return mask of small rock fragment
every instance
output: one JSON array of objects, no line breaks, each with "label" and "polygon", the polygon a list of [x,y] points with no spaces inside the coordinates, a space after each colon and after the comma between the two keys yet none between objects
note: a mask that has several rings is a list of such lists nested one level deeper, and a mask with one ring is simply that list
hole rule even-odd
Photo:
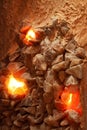
[{"label": "small rock fragment", "polygon": [[46,105],[46,110],[49,115],[51,115],[53,112],[53,107],[54,107],[53,103],[50,103]]},{"label": "small rock fragment", "polygon": [[51,103],[52,99],[53,99],[53,95],[51,91],[50,93],[45,93],[43,94],[44,102],[47,103]]},{"label": "small rock fragment", "polygon": [[62,26],[61,29],[61,33],[64,35],[66,35],[69,30],[70,29],[66,26]]},{"label": "small rock fragment", "polygon": [[71,110],[66,110],[65,112],[67,115],[69,120],[73,122],[74,120],[75,123],[79,123],[80,121],[80,115],[78,114],[79,113],[74,110],[70,109]]},{"label": "small rock fragment", "polygon": [[64,50],[64,46],[63,48],[62,44],[60,44],[60,40],[58,39],[56,40],[52,43],[52,48],[59,54],[63,54]]},{"label": "small rock fragment", "polygon": [[85,58],[85,50],[83,48],[79,47],[78,47],[75,52],[75,55],[81,58]]},{"label": "small rock fragment", "polygon": [[55,118],[50,115],[44,119],[44,122],[49,125],[54,127],[58,127],[59,125],[59,124]]},{"label": "small rock fragment", "polygon": [[70,64],[70,67],[77,65],[82,63],[82,59],[78,58],[72,58],[72,60]]},{"label": "small rock fragment", "polygon": [[74,77],[72,75],[70,76],[66,79],[66,80],[64,84],[65,84],[65,86],[73,85],[77,85],[78,84],[78,80]]},{"label": "small rock fragment", "polygon": [[61,121],[60,126],[65,126],[69,125],[69,121],[66,119],[65,119]]},{"label": "small rock fragment", "polygon": [[40,44],[41,46],[41,52],[44,53],[48,48],[49,50],[50,45],[51,47],[51,42],[47,36]]},{"label": "small rock fragment", "polygon": [[76,54],[67,52],[65,54],[65,60],[73,61],[72,60],[72,59],[76,59],[78,57],[74,55]]},{"label": "small rock fragment", "polygon": [[58,75],[58,79],[59,78],[61,82],[65,82],[64,81],[66,77],[66,75],[65,71],[59,71]]},{"label": "small rock fragment", "polygon": [[52,66],[52,68],[53,70],[58,72],[58,71],[66,69],[65,68],[65,61],[63,61],[59,63]]},{"label": "small rock fragment", "polygon": [[40,49],[40,47],[38,46],[28,46],[30,47],[26,47],[22,49],[22,53],[24,54],[28,54],[29,56],[29,54],[34,55],[38,53],[39,53]]},{"label": "small rock fragment", "polygon": [[58,111],[54,109],[53,112],[53,116],[55,119],[55,120],[59,121],[63,119],[65,117],[65,113],[62,111]]},{"label": "small rock fragment", "polygon": [[56,64],[63,61],[63,55],[58,55],[54,61],[53,60],[52,65]]},{"label": "small rock fragment", "polygon": [[44,87],[43,88],[46,93],[48,93],[52,91],[53,89],[53,88],[52,84],[51,84],[45,80],[44,83]]},{"label": "small rock fragment", "polygon": [[67,22],[63,20],[62,23],[61,21],[58,27],[58,29],[61,35],[65,36],[69,30],[69,27],[67,26]]},{"label": "small rock fragment", "polygon": [[38,87],[43,88],[44,78],[42,77],[37,76],[36,78],[36,82],[38,86]]},{"label": "small rock fragment", "polygon": [[69,42],[66,46],[65,49],[67,52],[71,52],[72,54],[72,50],[74,52],[77,46],[77,44],[73,38],[70,42],[69,40]]},{"label": "small rock fragment", "polygon": [[16,119],[13,123],[15,126],[20,127],[22,126],[22,122],[21,122],[17,120]]},{"label": "small rock fragment", "polygon": [[43,55],[44,55],[45,59],[48,64],[49,65],[50,65],[57,55],[55,51],[51,48],[50,48],[46,50]]},{"label": "small rock fragment", "polygon": [[82,65],[81,64],[76,66],[71,67],[65,71],[67,72],[65,73],[72,75],[77,78],[80,79],[82,79]]},{"label": "small rock fragment", "polygon": [[18,70],[21,66],[22,66],[24,65],[20,62],[10,62],[7,67],[7,68],[10,72],[14,72]]},{"label": "small rock fragment", "polygon": [[35,66],[35,70],[37,70],[46,71],[47,67],[47,64],[46,64],[44,56],[40,54],[39,54],[35,55],[35,57],[33,59],[33,65]]}]

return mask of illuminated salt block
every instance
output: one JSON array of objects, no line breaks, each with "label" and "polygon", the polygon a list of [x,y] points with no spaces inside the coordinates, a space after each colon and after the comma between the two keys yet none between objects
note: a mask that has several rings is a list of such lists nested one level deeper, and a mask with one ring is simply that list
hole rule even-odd
[{"label": "illuminated salt block", "polygon": [[81,112],[81,108],[80,99],[80,95],[78,91],[74,92],[71,92],[67,90],[63,91],[63,92],[61,96],[61,100],[66,108],[64,109],[68,110],[66,109],[71,109],[75,110],[79,112]]},{"label": "illuminated salt block", "polygon": [[11,75],[7,78],[6,83],[6,89],[8,93],[9,94],[13,96],[22,96],[27,94],[28,90],[28,89],[25,82],[19,79],[14,78],[14,77],[15,76]]},{"label": "illuminated salt block", "polygon": [[33,29],[30,29],[27,33],[25,37],[25,38],[27,41],[31,41],[36,40],[36,35]]}]

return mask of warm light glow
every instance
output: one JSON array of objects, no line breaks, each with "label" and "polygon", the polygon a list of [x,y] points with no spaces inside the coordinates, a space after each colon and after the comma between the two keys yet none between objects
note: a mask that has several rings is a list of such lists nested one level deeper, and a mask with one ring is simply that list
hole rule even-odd
[{"label": "warm light glow", "polygon": [[61,99],[64,104],[65,104],[67,109],[70,109],[72,105],[73,99],[73,94],[68,92],[63,92],[61,96]]},{"label": "warm light glow", "polygon": [[33,29],[30,29],[27,33],[25,38],[26,38],[27,41],[34,40],[36,39],[36,35]]},{"label": "warm light glow", "polygon": [[70,92],[69,90],[64,90],[61,96],[61,100],[64,105],[66,110],[68,109],[72,109],[75,110],[79,112],[81,112],[81,108],[80,99],[80,95],[78,91],[74,92]]},{"label": "warm light glow", "polygon": [[12,76],[11,74],[6,81],[7,91],[9,94],[14,96],[17,95],[15,96],[20,96],[25,95],[28,91],[28,89],[24,81],[14,78],[13,74]]},{"label": "warm light glow", "polygon": [[72,98],[73,96],[70,92],[69,97],[67,104],[70,105],[72,102]]}]

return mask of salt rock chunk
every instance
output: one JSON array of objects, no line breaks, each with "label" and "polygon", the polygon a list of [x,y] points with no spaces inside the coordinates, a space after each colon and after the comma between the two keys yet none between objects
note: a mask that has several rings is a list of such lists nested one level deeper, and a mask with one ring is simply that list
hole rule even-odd
[{"label": "salt rock chunk", "polygon": [[28,69],[24,66],[21,67],[16,71],[12,74],[14,74],[14,77],[21,77],[23,73],[24,74],[27,70]]},{"label": "salt rock chunk", "polygon": [[53,86],[53,90],[56,91],[60,92],[62,88],[61,84],[60,86],[60,81],[57,80],[59,79],[55,80],[54,79]]},{"label": "salt rock chunk", "polygon": [[36,108],[34,107],[22,107],[20,111],[21,115],[23,113],[28,113],[34,115],[36,112]]},{"label": "salt rock chunk", "polygon": [[67,22],[63,20],[61,23],[60,22],[58,28],[62,35],[65,36],[69,30],[69,27],[67,26]]},{"label": "salt rock chunk", "polygon": [[48,70],[47,73],[46,78],[45,76],[44,87],[43,88],[45,92],[51,92],[53,89],[56,90],[58,89],[59,91],[59,85],[55,78],[55,72],[52,70]]},{"label": "salt rock chunk", "polygon": [[51,102],[53,98],[53,93],[51,92],[49,93],[45,93],[43,94],[44,102],[47,103],[51,103]]},{"label": "salt rock chunk", "polygon": [[58,71],[66,69],[65,68],[65,61],[63,61],[59,63],[52,66],[52,68],[54,71]]},{"label": "salt rock chunk", "polygon": [[60,44],[60,40],[58,39],[52,42],[52,48],[59,54],[63,54],[64,50],[64,46],[63,48],[62,44]]},{"label": "salt rock chunk", "polygon": [[40,47],[38,46],[28,46],[30,47],[25,47],[22,49],[22,53],[25,54],[32,54],[30,55],[36,54],[40,51]]},{"label": "salt rock chunk", "polygon": [[55,109],[53,111],[53,116],[55,119],[55,120],[59,121],[63,119],[65,115],[65,114],[62,110],[62,112]]},{"label": "salt rock chunk", "polygon": [[72,40],[66,45],[65,49],[66,51],[71,52],[75,50],[77,46],[76,42],[73,40]]},{"label": "salt rock chunk", "polygon": [[73,58],[74,59],[78,57],[74,55],[76,54],[67,52],[65,54],[65,60],[70,60],[71,62]]},{"label": "salt rock chunk", "polygon": [[50,48],[46,50],[43,55],[44,55],[46,62],[50,65],[53,60],[54,60],[57,55],[57,53],[51,48]]},{"label": "salt rock chunk", "polygon": [[66,35],[69,30],[70,29],[66,26],[62,26],[61,29],[61,31],[62,35]]},{"label": "salt rock chunk", "polygon": [[21,122],[17,120],[16,119],[13,123],[15,126],[20,127],[22,126],[22,122]]},{"label": "salt rock chunk", "polygon": [[27,118],[29,122],[30,123],[34,125],[36,124],[40,124],[43,120],[43,111],[42,114],[37,117],[37,118],[30,115],[27,117]]},{"label": "salt rock chunk", "polygon": [[55,74],[53,70],[51,69],[50,68],[47,72],[46,77],[45,75],[46,82],[48,82],[53,85],[53,83],[55,80]]},{"label": "salt rock chunk", "polygon": [[82,63],[82,59],[78,58],[72,58],[72,60],[70,64],[70,66],[74,66]]},{"label": "salt rock chunk", "polygon": [[64,86],[74,85],[78,84],[78,80],[74,77],[72,76],[73,75],[69,76],[66,80],[64,84],[66,85]]},{"label": "salt rock chunk", "polygon": [[44,75],[44,71],[42,70],[36,70],[35,74],[36,72],[36,76],[43,76]]},{"label": "salt rock chunk", "polygon": [[52,116],[50,115],[44,119],[44,122],[49,125],[54,127],[58,127],[59,125],[59,124],[55,118]]},{"label": "salt rock chunk", "polygon": [[40,54],[39,54],[35,55],[35,57],[33,59],[33,65],[34,65],[36,70],[46,71],[47,67],[47,64],[46,64],[44,56]]},{"label": "salt rock chunk", "polygon": [[83,48],[79,47],[78,47],[75,52],[75,55],[81,58],[84,58],[85,56],[85,50]]},{"label": "salt rock chunk", "polygon": [[48,103],[50,104],[46,104],[46,110],[49,115],[51,115],[53,112],[53,107],[54,107],[53,103]]},{"label": "salt rock chunk", "polygon": [[67,114],[68,118],[70,121],[74,121],[75,123],[79,123],[80,121],[80,116],[77,111],[70,109],[71,110],[67,110],[66,109],[65,114]]},{"label": "salt rock chunk", "polygon": [[20,56],[20,53],[18,52],[17,52],[13,53],[13,54],[9,56],[9,61],[13,62],[14,61]]},{"label": "salt rock chunk", "polygon": [[65,119],[61,121],[60,126],[65,126],[69,125],[69,121],[66,119]]},{"label": "salt rock chunk", "polygon": [[53,88],[52,84],[48,82],[45,80],[44,83],[44,87],[43,88],[46,93],[48,93],[52,91],[53,89]]},{"label": "salt rock chunk", "polygon": [[22,74],[21,77],[22,78],[29,81],[35,81],[36,79],[32,77],[30,73],[25,72],[25,73]]},{"label": "salt rock chunk", "polygon": [[36,39],[39,41],[43,40],[45,36],[45,32],[44,29],[43,29],[39,27],[38,27],[34,29],[36,33]]},{"label": "salt rock chunk", "polygon": [[66,75],[65,71],[59,71],[58,75],[58,79],[59,78],[61,82],[65,82],[64,81],[66,77]]},{"label": "salt rock chunk", "polygon": [[24,65],[20,62],[12,62],[8,64],[7,69],[11,72],[16,72],[19,68],[23,66]]},{"label": "salt rock chunk", "polygon": [[43,88],[43,86],[44,78],[42,77],[37,76],[36,78],[36,82],[38,86],[38,87]]},{"label": "salt rock chunk", "polygon": [[65,71],[67,72],[65,73],[72,75],[77,78],[80,79],[82,79],[82,65],[80,65],[82,64],[71,67]]},{"label": "salt rock chunk", "polygon": [[53,60],[52,65],[56,64],[63,61],[63,55],[58,55],[54,61]]},{"label": "salt rock chunk", "polygon": [[50,46],[51,44],[51,42],[48,38],[47,36],[40,44],[41,46],[41,51],[42,53],[46,51]]}]

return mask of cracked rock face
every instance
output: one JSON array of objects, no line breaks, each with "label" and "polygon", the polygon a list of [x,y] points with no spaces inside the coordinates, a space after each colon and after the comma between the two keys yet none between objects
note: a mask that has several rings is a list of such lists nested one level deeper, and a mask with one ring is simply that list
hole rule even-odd
[{"label": "cracked rock face", "polygon": [[[2,61],[2,65],[0,69],[1,82],[0,85],[0,92],[1,90],[0,97],[1,104],[0,111],[1,109],[0,118],[1,120],[0,125],[3,129],[3,126],[9,129],[14,130],[17,128],[18,130],[22,129],[23,130],[45,130],[43,129],[50,130],[55,130],[59,129],[66,130],[70,129],[71,130],[72,126],[71,122],[76,126],[78,125],[80,129],[81,120],[80,122],[80,116],[78,112],[74,110],[66,110],[65,111],[63,102],[61,100],[61,94],[63,90],[68,89],[69,85],[71,88],[71,92],[74,88],[74,92],[77,88],[79,92],[79,83],[83,76],[82,73],[82,69],[85,57],[85,53],[83,48],[79,47],[77,43],[74,39],[74,37],[71,37],[71,38],[67,40],[67,35],[71,35],[69,31],[69,29],[66,22],[64,21],[60,21],[60,23],[57,19],[56,22],[54,21],[49,25],[51,26],[46,25],[41,27],[37,27],[37,31],[41,29],[45,37],[41,37],[40,41],[39,42],[35,41],[31,44],[27,46],[24,42],[23,39],[24,37],[20,39],[23,45],[23,46],[20,47],[19,43],[17,43],[17,47],[14,52],[15,53],[9,53],[8,57],[6,57],[6,59]],[[28,87],[30,91],[29,92],[25,97],[21,98],[14,98],[9,96],[3,88],[5,78],[10,74],[12,70],[14,76],[16,77],[17,76],[26,80],[27,84]],[[21,31],[21,35],[25,32],[27,27],[25,27],[25,29]],[[7,123],[6,120],[10,120]],[[12,115],[13,116],[8,116],[8,115]],[[5,121],[5,126],[4,124]]]}]

